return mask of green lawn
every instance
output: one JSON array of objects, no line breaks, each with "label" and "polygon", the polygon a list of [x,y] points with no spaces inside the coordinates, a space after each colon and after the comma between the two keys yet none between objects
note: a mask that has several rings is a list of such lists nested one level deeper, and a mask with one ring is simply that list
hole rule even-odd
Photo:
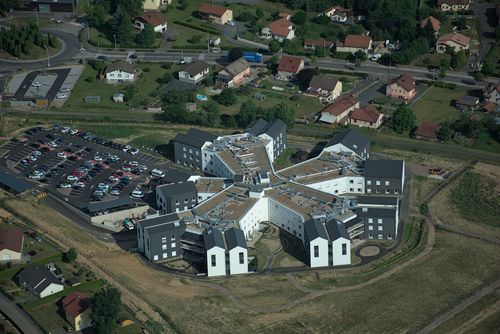
[{"label": "green lawn", "polygon": [[443,53],[435,53],[431,54],[425,54],[418,57],[411,63],[416,66],[426,67],[431,66],[435,67],[439,67],[441,62],[443,59],[447,59],[449,63],[450,59],[451,61],[451,57],[449,54]]},{"label": "green lawn", "polygon": [[292,148],[287,148],[279,157],[279,158],[275,160],[273,164],[276,171],[287,167],[291,165],[290,158],[296,151],[296,149]]},{"label": "green lawn", "polygon": [[[161,67],[161,64],[155,63],[141,63],[136,65],[140,73],[139,78],[132,84],[137,88],[137,92],[129,103],[116,103],[111,100],[114,93],[123,93],[126,86],[131,84],[107,84],[104,80],[96,79],[97,72],[89,66],[85,68],[78,82],[64,106],[62,110],[87,112],[90,110],[98,112],[107,111],[119,112],[128,111],[130,107],[144,105],[155,102],[158,98],[161,85],[156,80],[168,72],[174,72],[176,67],[175,65],[168,70]],[[101,102],[93,104],[86,104],[83,99],[87,96],[95,96],[93,95],[101,96]],[[86,78],[94,78],[92,82],[88,82]],[[146,72],[147,68],[150,72]]]},{"label": "green lawn", "polygon": [[489,63],[492,67],[493,72],[489,74],[498,77],[500,77],[500,47],[499,45],[495,45],[490,51],[487,56],[485,60],[485,62]]},{"label": "green lawn", "polygon": [[417,117],[417,123],[424,121],[430,121],[438,123],[448,120],[454,120],[459,118],[460,112],[455,107],[451,105],[452,100],[455,100],[467,94],[466,90],[462,88],[457,88],[453,90],[439,87],[431,87],[420,99],[411,105],[411,108],[415,113]]},{"label": "green lawn", "polygon": [[[103,30],[99,30],[93,27],[89,27],[90,34],[90,38],[89,42],[93,45],[100,47],[109,48],[114,48],[114,39],[112,33]],[[162,39],[156,37],[155,44],[149,48],[156,48],[160,46]],[[81,32],[83,38],[87,39],[88,35],[87,28],[84,28]],[[139,45],[134,45],[131,47],[140,48],[142,47]],[[117,49],[121,47],[118,42]],[[134,32],[134,36],[138,33]]]},{"label": "green lawn", "polygon": [[22,25],[35,24],[35,26],[38,22],[39,28],[52,27],[57,25],[61,25],[61,23],[56,23],[56,21],[54,20],[50,20],[50,18],[41,17],[41,15],[40,15],[37,22],[36,17],[13,18],[13,19],[8,22],[11,24]]}]

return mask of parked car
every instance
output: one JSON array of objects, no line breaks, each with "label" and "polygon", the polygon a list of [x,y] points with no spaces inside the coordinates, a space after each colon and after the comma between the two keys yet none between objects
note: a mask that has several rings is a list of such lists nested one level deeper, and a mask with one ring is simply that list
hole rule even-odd
[{"label": "parked car", "polygon": [[138,189],[135,189],[131,194],[132,197],[137,198],[143,198],[145,195],[146,194],[142,191]]},{"label": "parked car", "polygon": [[61,130],[62,133],[68,133],[70,130],[70,128],[68,127],[63,127]]},{"label": "parked car", "polygon": [[133,155],[135,155],[139,153],[139,149],[135,148],[132,149],[128,152]]},{"label": "parked car", "polygon": [[128,230],[133,230],[135,227],[133,223],[128,219],[125,219],[123,223],[124,227]]},{"label": "parked car", "polygon": [[61,182],[58,186],[60,188],[70,188],[73,186],[69,183],[65,182]]},{"label": "parked car", "polygon": [[155,177],[163,178],[165,176],[165,172],[161,170],[157,169],[154,169],[151,171],[151,175]]},{"label": "parked car", "polygon": [[63,93],[59,93],[56,95],[56,99],[66,99],[67,97],[67,95]]},{"label": "parked car", "polygon": [[31,85],[32,87],[36,87],[37,88],[41,87],[41,83],[37,81],[34,81]]}]

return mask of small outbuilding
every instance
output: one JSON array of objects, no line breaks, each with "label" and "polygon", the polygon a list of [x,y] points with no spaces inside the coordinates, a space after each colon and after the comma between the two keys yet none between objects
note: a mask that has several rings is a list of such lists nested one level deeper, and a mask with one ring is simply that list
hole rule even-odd
[{"label": "small outbuilding", "polygon": [[124,94],[122,93],[117,93],[115,94],[114,94],[112,98],[114,102],[118,103],[123,102],[124,102]]}]

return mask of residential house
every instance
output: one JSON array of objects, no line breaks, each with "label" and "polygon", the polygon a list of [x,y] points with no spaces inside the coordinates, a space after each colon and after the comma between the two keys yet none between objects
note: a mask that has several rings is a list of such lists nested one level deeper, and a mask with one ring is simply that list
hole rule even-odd
[{"label": "residential house", "polygon": [[469,50],[470,46],[471,38],[470,38],[459,33],[450,33],[439,37],[436,43],[436,51],[439,53],[445,53],[447,50],[447,48],[452,48],[454,52],[458,52],[462,50]]},{"label": "residential house", "polygon": [[173,141],[174,141],[174,156],[175,160],[178,164],[191,167],[199,170],[203,170],[202,165],[202,148],[209,143],[213,142],[218,137],[210,133],[193,128],[190,128],[186,134],[177,134]]},{"label": "residential house", "polygon": [[348,18],[353,16],[353,10],[351,9],[344,8],[340,6],[336,6],[326,9],[322,14],[328,17],[333,21],[338,22],[346,22]]},{"label": "residential house", "polygon": [[106,82],[110,84],[123,83],[128,83],[133,82],[136,78],[136,74],[135,65],[127,62],[115,62],[106,66],[104,73],[106,78]]},{"label": "residential house", "polygon": [[367,160],[365,163],[365,187],[367,195],[368,194],[402,195],[404,189],[405,167],[405,162],[402,160]]},{"label": "residential house", "polygon": [[277,69],[278,73],[276,78],[280,80],[289,80],[293,78],[304,68],[305,64],[303,59],[299,57],[290,56],[286,55],[282,55]]},{"label": "residential house", "polygon": [[356,214],[365,221],[365,239],[392,240],[396,240],[398,233],[398,225],[399,221],[398,217],[399,205],[399,201],[398,197],[382,196],[363,196],[358,197]]},{"label": "residential house", "polygon": [[352,53],[356,53],[358,51],[362,51],[367,54],[372,48],[372,40],[370,36],[364,35],[347,35],[343,41],[336,41],[336,52]]},{"label": "residential house", "polygon": [[293,23],[289,19],[289,14],[288,16],[279,18],[279,19],[271,23],[265,27],[261,31],[261,38],[275,38],[281,42],[286,39],[291,40],[295,37],[295,32],[293,27]]},{"label": "residential house", "polygon": [[46,14],[54,12],[70,13],[74,12],[79,0],[60,0],[56,1],[52,0],[19,0],[14,2],[16,7],[15,8],[16,10],[21,11],[38,12],[42,14]]},{"label": "residential house", "polygon": [[73,292],[67,296],[62,299],[61,303],[67,320],[75,331],[80,331],[84,329],[92,326],[91,313],[91,299],[89,295],[85,293],[81,292]]},{"label": "residential house", "polygon": [[306,95],[310,95],[318,97],[320,101],[326,103],[330,103],[342,93],[342,82],[336,79],[318,76],[314,76],[311,80],[308,87],[306,91]]},{"label": "residential house", "polygon": [[37,297],[42,298],[59,292],[64,289],[64,284],[60,280],[55,277],[53,273],[44,267],[32,265],[25,268],[16,276],[16,280],[19,286],[27,290]]},{"label": "residential house", "polygon": [[469,10],[470,8],[471,0],[437,0],[437,5],[440,10],[445,12],[448,11],[460,11]]},{"label": "residential house", "polygon": [[218,73],[216,79],[216,83],[220,84],[227,88],[228,87],[236,87],[242,84],[245,80],[251,76],[251,71],[250,64],[244,59],[246,58],[241,57],[225,67],[225,68]]},{"label": "residential house", "polygon": [[437,36],[438,31],[439,32],[441,24],[439,20],[436,18],[432,16],[428,16],[420,21],[420,25],[421,29],[423,29],[429,24],[430,24],[432,29]]},{"label": "residential house", "polygon": [[349,123],[356,126],[361,127],[366,127],[376,129],[381,125],[384,115],[377,110],[375,106],[371,105],[368,105],[362,108],[357,108],[352,111],[349,117]]},{"label": "residential house", "polygon": [[11,226],[0,229],[0,262],[4,262],[21,261],[22,255],[23,243],[24,239],[22,230],[14,226]]},{"label": "residential house", "polygon": [[480,106],[479,102],[479,98],[472,96],[464,96],[460,98],[455,102],[455,104],[456,108],[461,112],[472,112],[477,111]]},{"label": "residential house", "polygon": [[232,275],[239,274],[244,274],[248,273],[248,253],[247,246],[244,235],[243,230],[232,227],[225,231],[224,234],[225,239],[227,248],[227,263],[229,263],[228,274]]},{"label": "residential house", "polygon": [[185,231],[186,225],[175,212],[171,214],[158,216],[139,220],[136,227],[138,246],[139,251],[147,258],[151,261],[163,261],[177,259],[182,256],[182,250],[181,237]]},{"label": "residential house", "polygon": [[171,4],[172,0],[143,0],[143,9],[146,10],[157,10],[161,8]]},{"label": "residential house", "polygon": [[483,91],[483,101],[486,102],[490,102],[496,104],[497,106],[500,105],[500,84],[487,83],[484,88]]},{"label": "residential house", "polygon": [[196,84],[200,82],[209,75],[210,65],[202,61],[197,61],[187,65],[184,70],[178,71],[178,76],[180,81],[193,84]]},{"label": "residential house", "polygon": [[197,202],[198,194],[194,182],[189,181],[187,182],[182,182],[160,185],[156,187],[156,201],[157,207],[161,214],[166,214],[188,210],[197,205],[198,201]]},{"label": "residential house", "polygon": [[393,79],[386,87],[386,95],[391,97],[403,99],[404,101],[408,101],[415,97],[416,93],[416,86],[415,81],[411,75],[407,74],[403,74],[398,77]]},{"label": "residential house", "polygon": [[327,124],[334,125],[345,125],[349,123],[349,116],[350,112],[359,107],[359,101],[356,97],[352,96],[346,96],[335,99],[333,103],[324,108],[320,113],[321,115],[319,121]]},{"label": "residential house", "polygon": [[353,155],[360,160],[365,160],[369,158],[370,147],[370,143],[367,137],[354,129],[350,129],[337,134],[324,146],[323,151],[328,152],[339,154],[348,154]]},{"label": "residential house", "polygon": [[167,31],[167,20],[165,16],[161,13],[157,12],[148,12],[144,14],[139,16],[134,19],[134,28],[141,31],[148,25],[152,27],[155,32],[163,33]]},{"label": "residential house", "polygon": [[497,105],[495,103],[489,102],[485,102],[481,107],[481,111],[484,112],[491,112],[497,109]]},{"label": "residential house", "polygon": [[204,3],[199,10],[201,15],[202,19],[210,21],[217,24],[223,25],[233,20],[233,11],[223,6],[211,4]]},{"label": "residential house", "polygon": [[439,124],[433,122],[427,121],[423,121],[417,128],[415,132],[416,139],[430,141],[435,141],[437,138],[437,136],[439,128]]},{"label": "residential house", "polygon": [[327,51],[328,51],[332,48],[334,43],[330,41],[324,39],[320,39],[316,40],[306,39],[304,42],[304,49],[314,50],[317,48],[321,48]]},{"label": "residential house", "polygon": [[267,148],[268,153],[271,160],[274,160],[282,154],[287,147],[287,133],[286,135],[287,128],[286,124],[282,120],[278,119],[268,122],[260,118],[253,122],[247,127],[246,132],[254,136],[267,139],[272,140],[272,145],[271,149]]}]

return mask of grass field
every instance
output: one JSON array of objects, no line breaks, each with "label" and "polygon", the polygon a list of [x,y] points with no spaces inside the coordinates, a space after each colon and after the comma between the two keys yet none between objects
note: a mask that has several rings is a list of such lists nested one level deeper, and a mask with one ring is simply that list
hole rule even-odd
[{"label": "grass field", "polygon": [[493,72],[489,74],[498,77],[500,77],[500,46],[498,45],[494,45],[488,54],[485,60],[485,62],[489,63],[492,67]]},{"label": "grass field", "polygon": [[452,100],[455,100],[467,94],[466,90],[461,88],[457,88],[453,90],[439,87],[431,87],[420,99],[411,105],[411,108],[415,113],[417,117],[417,123],[424,121],[430,121],[438,123],[448,120],[454,120],[459,118],[460,112],[452,105]]}]

